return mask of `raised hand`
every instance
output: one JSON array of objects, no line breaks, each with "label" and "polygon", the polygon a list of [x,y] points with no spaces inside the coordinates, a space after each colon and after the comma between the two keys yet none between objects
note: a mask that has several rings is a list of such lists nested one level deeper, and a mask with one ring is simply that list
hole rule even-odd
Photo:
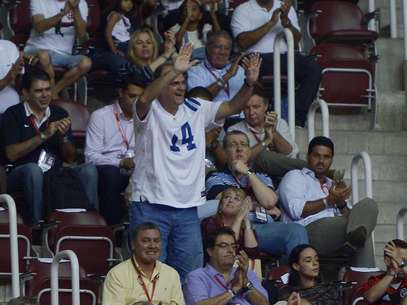
[{"label": "raised hand", "polygon": [[175,51],[176,38],[174,33],[170,31],[166,31],[164,34],[164,50],[163,55],[167,57],[167,58],[171,56]]},{"label": "raised hand", "polygon": [[332,187],[329,191],[329,195],[328,193],[327,199],[328,203],[332,205],[339,205],[343,203],[344,201],[350,197],[352,190],[351,186],[347,186],[345,187],[338,188]]},{"label": "raised hand", "polygon": [[288,14],[291,7],[293,3],[292,0],[285,0],[282,4],[280,8],[281,13],[281,17],[287,17]]},{"label": "raised hand", "polygon": [[301,298],[299,293],[295,292],[294,292],[292,293],[291,293],[288,299],[287,304],[288,305],[301,305]]},{"label": "raised hand", "polygon": [[199,62],[199,60],[196,60],[190,61],[193,49],[193,47],[191,43],[189,43],[182,46],[177,57],[176,58],[174,64],[174,68],[176,72],[183,73]]},{"label": "raised hand", "polygon": [[71,122],[70,118],[66,117],[56,122],[57,123],[56,125],[57,131],[58,131],[60,135],[65,135],[68,130],[69,130],[71,123]]},{"label": "raised hand", "polygon": [[254,85],[256,82],[259,76],[262,59],[260,56],[260,54],[256,53],[257,54],[252,54],[247,57],[243,58],[242,61],[244,69],[245,69],[246,81],[249,85]]},{"label": "raised hand", "polygon": [[230,78],[234,77],[236,74],[238,70],[239,66],[239,64],[241,60],[245,54],[243,53],[241,53],[233,62],[232,66],[228,69],[227,73]]}]

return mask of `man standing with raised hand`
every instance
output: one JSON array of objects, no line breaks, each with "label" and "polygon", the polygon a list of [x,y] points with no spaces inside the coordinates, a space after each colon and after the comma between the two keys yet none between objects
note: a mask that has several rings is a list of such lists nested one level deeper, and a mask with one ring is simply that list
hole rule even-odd
[{"label": "man standing with raised hand", "polygon": [[202,266],[203,257],[200,227],[196,207],[205,203],[205,162],[205,127],[215,121],[240,112],[252,92],[252,88],[258,77],[261,61],[257,54],[243,60],[246,72],[246,79],[241,89],[229,103],[213,103],[198,99],[185,98],[186,81],[184,74],[196,61],[190,62],[192,48],[190,44],[183,46],[174,64],[165,64],[156,71],[159,78],[150,85],[136,103],[134,119],[135,129],[135,148],[138,153],[135,158],[135,168],[132,178],[132,202],[129,209],[130,230],[136,225],[147,220],[154,222],[159,226],[162,234],[162,250],[161,260],[175,268],[183,279],[187,273]]}]

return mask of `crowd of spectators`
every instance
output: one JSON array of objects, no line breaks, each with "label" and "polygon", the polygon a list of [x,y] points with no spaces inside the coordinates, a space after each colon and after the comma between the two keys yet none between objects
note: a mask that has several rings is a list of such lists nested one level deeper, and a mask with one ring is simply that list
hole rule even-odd
[{"label": "crowd of spectators", "polygon": [[[320,271],[318,255],[329,265],[370,267],[375,264],[370,236],[377,222],[377,204],[371,199],[364,199],[353,208],[347,204],[352,189],[342,181],[334,181],[330,175],[334,154],[334,143],[326,137],[316,137],[310,142],[305,160],[298,159],[298,146],[290,133],[287,122],[272,110],[272,101],[260,83],[261,75],[271,75],[273,64],[273,42],[283,29],[290,29],[297,46],[301,38],[301,29],[291,0],[249,0],[238,6],[229,17],[216,0],[191,0],[136,3],[130,0],[113,1],[102,14],[102,34],[89,54],[80,55],[73,53],[75,38],[85,36],[89,8],[85,0],[31,0],[32,31],[23,51],[19,52],[11,41],[0,41],[3,56],[0,60],[1,162],[6,166],[7,193],[23,192],[24,198],[23,214],[25,221],[34,224],[46,218],[43,194],[44,177],[50,169],[68,166],[74,170],[92,207],[100,212],[111,226],[123,222],[127,214],[134,256],[110,270],[104,285],[103,304],[197,304],[201,305],[230,304],[268,305],[268,294],[249,267],[251,259],[273,256],[292,267],[288,292],[284,297],[290,305],[308,304],[314,300],[302,300],[297,291],[318,287]],[[78,164],[71,131],[71,119],[66,111],[53,103],[65,88],[86,74],[93,67],[107,69],[116,81],[111,87],[118,92],[118,99],[92,113],[87,127],[84,163]],[[316,96],[322,71],[313,58],[295,52],[296,86],[296,126],[304,127],[309,106]],[[386,254],[391,277],[395,280],[397,271],[405,269],[404,244],[389,243]],[[144,21],[152,11],[165,8],[167,15],[159,20],[160,34],[145,26]],[[367,297],[376,302],[383,289],[378,292],[369,289]],[[56,77],[55,66],[65,68],[61,77]],[[282,63],[286,62],[287,45],[283,43]],[[123,197],[124,192],[130,193],[126,202]]]}]

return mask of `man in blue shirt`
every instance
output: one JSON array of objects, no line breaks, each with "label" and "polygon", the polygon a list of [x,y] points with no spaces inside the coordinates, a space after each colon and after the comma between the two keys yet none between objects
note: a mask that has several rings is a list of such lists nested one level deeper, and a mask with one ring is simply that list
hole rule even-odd
[{"label": "man in blue shirt", "polygon": [[[249,265],[249,259],[246,253],[243,251],[236,253],[237,246],[234,232],[229,228],[221,228],[211,234],[206,241],[205,248],[210,258],[208,263],[205,267],[194,270],[188,274],[184,286],[184,294],[187,305],[198,305],[202,304],[211,305],[235,304],[248,305],[264,305],[268,304],[268,298],[266,290],[262,287],[260,282],[255,273],[248,269]],[[237,259],[237,268],[233,266]]]}]

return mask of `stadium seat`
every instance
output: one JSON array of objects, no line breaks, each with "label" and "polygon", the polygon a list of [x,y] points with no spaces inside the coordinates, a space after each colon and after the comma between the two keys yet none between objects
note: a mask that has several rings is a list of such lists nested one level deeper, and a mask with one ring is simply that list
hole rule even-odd
[{"label": "stadium seat", "polygon": [[[362,284],[368,280],[371,276],[375,276],[383,274],[383,271],[377,268],[368,268],[360,269],[351,267],[351,268],[346,270],[343,277],[343,281],[348,282],[356,282],[356,284],[351,288],[344,291],[344,305],[352,305],[353,301],[357,299],[357,298],[362,296],[358,292],[358,290]],[[356,303],[359,305],[363,305],[363,303]],[[362,298],[359,302],[363,302]]]},{"label": "stadium seat", "polygon": [[89,119],[89,112],[86,107],[80,104],[68,101],[58,100],[52,103],[59,106],[68,112],[71,119],[71,127],[74,143],[76,148],[83,150],[85,145],[86,132]]},{"label": "stadium seat", "polygon": [[[4,276],[8,277],[11,276],[11,269],[10,246],[9,221],[8,211],[3,208],[0,212],[0,276]],[[23,218],[19,215],[17,217],[17,231],[18,233],[17,238],[18,242],[19,264],[19,270],[21,274],[27,271],[27,268],[34,253],[32,249],[32,233],[30,228],[23,223]]]},{"label": "stadium seat", "polygon": [[44,235],[45,247],[52,253],[56,253],[68,249],[74,251],[78,258],[80,266],[83,267],[87,275],[98,276],[106,275],[113,263],[121,260],[114,258],[114,242],[112,229],[106,225],[105,221],[101,215],[93,211],[71,212],[53,211],[50,215],[48,220],[55,225],[45,230]]},{"label": "stadium seat", "polygon": [[374,14],[364,15],[360,8],[356,4],[346,1],[318,1],[313,4],[311,10],[311,15],[309,19],[309,32],[311,36],[317,44],[324,42],[328,42],[349,43],[359,45],[365,43],[373,43],[378,37],[380,35],[376,32],[367,29],[367,24],[370,18],[374,18]]},{"label": "stadium seat", "polygon": [[[51,304],[50,277],[51,279],[51,265],[52,259],[39,259],[31,264],[29,270],[28,279],[25,280],[25,290],[27,296],[36,296],[39,304],[43,305],[47,305]],[[81,267],[79,271],[80,283],[80,304],[85,305],[97,305],[99,287],[96,282],[86,278],[85,271]],[[59,304],[64,305],[68,305],[72,304],[71,293],[71,277],[70,262],[60,262],[59,267]]]},{"label": "stadium seat", "polygon": [[[301,7],[306,11],[310,11],[311,8],[314,3],[317,2],[325,1],[327,2],[338,1],[336,0],[302,0],[298,0],[298,4],[300,8]],[[355,4],[359,2],[359,0],[340,0],[343,1],[348,2],[355,3]]]},{"label": "stadium seat", "polygon": [[375,88],[374,83],[376,58],[366,58],[365,54],[363,49],[350,45],[331,43],[323,43],[315,46],[311,51],[317,58],[318,62],[322,68],[322,78],[320,86],[320,97],[332,106],[368,107],[370,109],[375,97]]}]

